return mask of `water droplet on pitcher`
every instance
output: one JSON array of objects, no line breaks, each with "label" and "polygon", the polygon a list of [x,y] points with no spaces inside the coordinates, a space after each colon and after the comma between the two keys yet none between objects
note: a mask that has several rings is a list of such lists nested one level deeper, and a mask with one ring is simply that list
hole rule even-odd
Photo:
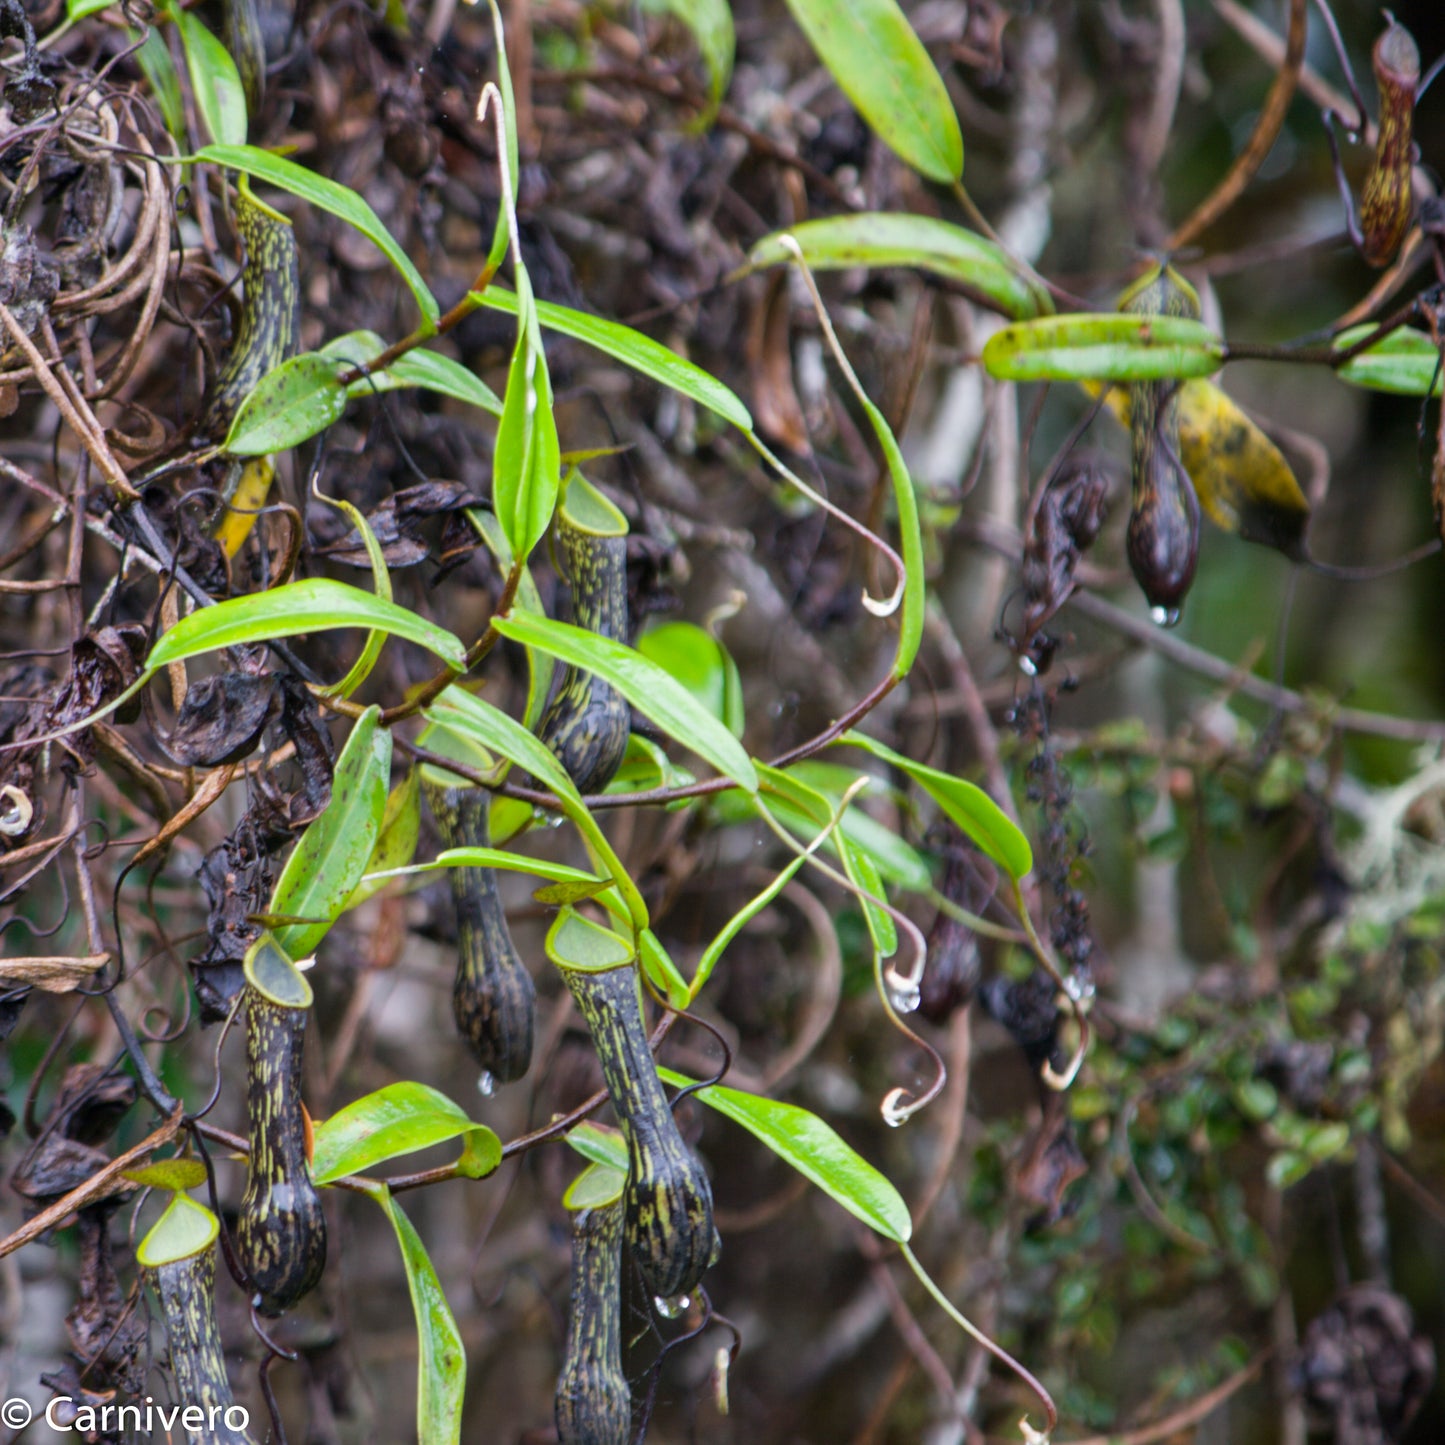
[{"label": "water droplet on pitcher", "polygon": [[1150,618],[1159,627],[1171,628],[1177,625],[1181,616],[1180,608],[1156,605],[1150,608]]},{"label": "water droplet on pitcher", "polygon": [[665,1319],[672,1320],[680,1317],[690,1308],[690,1299],[686,1294],[674,1296],[670,1299],[659,1296],[654,1298],[654,1307],[659,1315]]},{"label": "water droplet on pitcher", "polygon": [[484,1097],[491,1097],[495,1093],[497,1085],[496,1080],[491,1072],[484,1070],[479,1076],[477,1082],[478,1092]]},{"label": "water droplet on pitcher", "polygon": [[533,826],[550,830],[560,829],[565,824],[565,819],[562,813],[553,810],[536,807],[533,812]]}]

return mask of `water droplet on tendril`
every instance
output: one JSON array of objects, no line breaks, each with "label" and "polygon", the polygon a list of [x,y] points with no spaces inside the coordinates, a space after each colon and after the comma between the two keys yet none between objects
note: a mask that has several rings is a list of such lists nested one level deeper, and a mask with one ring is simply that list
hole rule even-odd
[{"label": "water droplet on tendril", "polygon": [[912,1112],[907,1091],[901,1088],[895,1088],[886,1096],[881,1105],[881,1113],[885,1123],[891,1128],[899,1128],[907,1121]]},{"label": "water droplet on tendril", "polygon": [[919,1008],[921,1001],[921,988],[917,983],[900,982],[890,986],[888,992],[889,1000],[893,1008],[901,1014],[913,1013]]},{"label": "water droplet on tendril", "polygon": [[1021,672],[1028,677],[1036,677],[1038,672],[1037,664],[1030,655],[1024,654],[1018,658],[1018,665]]}]

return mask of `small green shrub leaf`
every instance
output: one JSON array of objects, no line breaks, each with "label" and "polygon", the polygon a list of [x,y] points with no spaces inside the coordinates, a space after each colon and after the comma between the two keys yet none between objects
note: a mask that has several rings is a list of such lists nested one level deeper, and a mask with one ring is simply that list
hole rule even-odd
[{"label": "small green shrub leaf", "polygon": [[544,744],[508,714],[454,685],[446,690],[424,716],[438,727],[479,744],[530,772],[558,798],[564,813],[582,834],[594,859],[614,882],[635,927],[640,930],[647,927],[648,913],[641,895],[560,763]]}]

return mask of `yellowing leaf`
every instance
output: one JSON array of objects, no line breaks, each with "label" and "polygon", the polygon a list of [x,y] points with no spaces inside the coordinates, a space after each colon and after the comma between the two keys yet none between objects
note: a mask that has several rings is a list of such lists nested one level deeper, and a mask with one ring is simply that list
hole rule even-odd
[{"label": "yellowing leaf", "polygon": [[[1309,505],[1285,457],[1263,431],[1215,383],[1201,378],[1183,383],[1179,396],[1180,458],[1193,483],[1203,509],[1220,529],[1296,557],[1303,555],[1303,534],[1309,518]],[[1108,393],[1107,404],[1127,429],[1130,419],[1128,391],[1116,386]],[[1098,395],[1098,383],[1088,385],[1091,394]]]}]

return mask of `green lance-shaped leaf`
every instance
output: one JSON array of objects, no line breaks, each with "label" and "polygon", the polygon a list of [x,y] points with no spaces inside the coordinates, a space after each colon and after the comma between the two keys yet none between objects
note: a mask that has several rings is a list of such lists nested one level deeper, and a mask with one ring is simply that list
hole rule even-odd
[{"label": "green lance-shaped leaf", "polygon": [[575,885],[580,891],[579,896],[591,896],[609,885],[607,879],[561,863],[489,847],[463,846],[445,849],[431,861],[392,868],[384,872],[368,873],[367,879],[380,883],[393,878],[453,868],[486,868],[525,873],[563,885]]},{"label": "green lance-shaped leaf", "polygon": [[[390,573],[380,544],[364,514],[347,500],[329,498],[318,490],[313,493],[320,500],[342,511],[362,539],[372,571],[375,596],[388,603],[393,600]],[[359,688],[372,671],[384,645],[386,633],[374,628],[368,635],[361,653],[341,681],[325,689],[326,695],[347,698]]]},{"label": "green lance-shaped leaf", "polygon": [[180,11],[177,18],[197,108],[213,141],[219,144],[244,146],[247,132],[246,97],[236,63],[226,48],[191,11]]},{"label": "green lance-shaped leaf", "polygon": [[[417,387],[467,403],[500,417],[503,404],[490,387],[461,363],[437,352],[417,348],[403,354],[386,367],[351,383],[347,390],[348,399],[353,400],[409,387]],[[371,363],[387,348],[384,341],[375,331],[359,330],[335,338],[322,347],[319,354],[349,367],[358,367]]]},{"label": "green lance-shaped leaf", "polygon": [[458,1105],[435,1089],[419,1082],[400,1081],[369,1094],[314,1125],[312,1173],[316,1183],[323,1184],[368,1170],[373,1166],[456,1138],[480,1136],[500,1161],[500,1143],[492,1131],[474,1123]]},{"label": "green lance-shaped leaf", "polygon": [[[139,45],[132,53],[145,78],[148,93],[159,107],[167,129],[181,149],[187,145],[185,112],[178,75],[172,57],[161,32],[156,27],[146,30],[143,41],[136,32],[127,31],[127,46]],[[95,8],[103,8],[113,0],[85,0],[92,14]]]},{"label": "green lance-shaped leaf", "polygon": [[[928,893],[932,888],[933,868],[925,856],[901,838],[895,829],[879,822],[855,803],[844,814],[839,828],[845,837],[864,852],[885,881],[913,892]],[[811,758],[789,766],[784,775],[808,786],[822,795],[830,808],[836,808],[845,793],[862,777],[869,777],[869,788],[875,792],[887,786],[883,780],[855,769]]]},{"label": "green lance-shaped leaf", "polygon": [[[527,700],[522,722],[529,731],[535,731],[547,702],[555,670],[555,662],[549,655],[526,649],[529,673]],[[498,565],[502,576],[510,575],[515,561],[500,523],[493,512],[469,507],[466,515]],[[529,568],[523,563],[513,609],[545,616],[546,611]],[[494,815],[494,837],[503,841],[507,835],[496,825],[497,819]]]},{"label": "green lance-shaped leaf", "polygon": [[147,660],[145,672],[148,677],[171,663],[239,644],[268,642],[278,638],[345,627],[377,629],[420,645],[459,671],[465,666],[465,648],[458,638],[415,613],[347,584],[320,577],[289,583],[266,592],[227,600],[188,615],[160,637]]},{"label": "green lance-shaped leaf", "polygon": [[515,556],[525,561],[551,522],[561,481],[560,454],[550,378],[540,336],[530,282],[518,258],[517,277],[519,303],[517,340],[511,362],[493,459],[493,507]]},{"label": "green lance-shaped leaf", "polygon": [[830,73],[879,137],[908,164],[930,179],[946,184],[960,179],[964,161],[962,137],[944,82],[896,0],[788,0],[789,8]]},{"label": "green lance-shaped leaf", "polygon": [[[504,191],[514,198],[519,188],[520,166],[518,129],[514,89],[511,76],[503,19],[497,0],[489,0],[497,53],[497,87],[501,98],[504,142],[500,161]],[[505,257],[510,237],[515,227],[515,214],[509,215],[507,207],[499,207],[486,266],[487,274],[495,273]],[[517,262],[520,270],[521,261],[519,256]]]},{"label": "green lance-shaped leaf", "polygon": [[649,914],[642,896],[564,770],[547,747],[509,715],[485,701],[454,686],[447,689],[425,715],[436,726],[497,753],[531,773],[558,798],[564,813],[582,834],[595,861],[611,876],[635,929],[646,930]]},{"label": "green lance-shaped leaf", "polygon": [[692,32],[708,74],[709,84],[709,106],[699,123],[704,126],[711,122],[731,78],[735,55],[735,32],[729,0],[643,0],[643,8],[649,11],[674,15]]},{"label": "green lance-shaped leaf", "polygon": [[811,220],[763,238],[749,252],[749,268],[771,267],[794,259],[780,240],[785,235],[793,237],[813,271],[865,268],[912,267],[957,283],[1012,320],[1022,320],[1053,313],[1052,299],[999,245],[963,228],[938,219],[907,213],[870,212]]},{"label": "green lance-shaped leaf", "polygon": [[388,881],[405,873],[415,853],[420,831],[420,774],[415,767],[388,793],[378,836],[362,879],[353,890],[345,905],[346,911],[355,908],[386,886]]},{"label": "green lance-shaped leaf", "polygon": [[638,638],[636,650],[666,671],[689,692],[736,737],[742,737],[745,722],[740,675],[735,662],[726,647],[709,632],[693,623],[676,621],[651,627]]},{"label": "green lance-shaped leaf", "polygon": [[413,263],[365,200],[354,191],[289,160],[253,146],[234,144],[215,144],[204,148],[190,159],[235,169],[274,185],[339,217],[373,241],[399,271],[422,311],[424,331],[428,334],[435,332],[440,314],[438,304]]},{"label": "green lance-shaped leaf", "polygon": [[459,1445],[466,1374],[465,1346],[433,1266],[418,1233],[383,1184],[362,1186],[388,1215],[398,1239],[417,1325],[418,1359],[417,1439],[420,1445]]},{"label": "green lance-shaped leaf", "polygon": [[[540,326],[582,341],[654,381],[695,401],[745,432],[753,430],[752,418],[745,405],[729,388],[702,369],[634,328],[549,302],[536,301],[536,314]],[[488,308],[516,315],[519,308],[518,296],[494,285],[481,293],[468,294]]]},{"label": "green lance-shaped leaf", "polygon": [[287,861],[273,893],[268,911],[274,915],[317,921],[277,926],[275,931],[278,944],[293,958],[305,958],[315,951],[364,874],[378,836],[386,804],[392,747],[390,732],[379,726],[380,708],[372,706],[357,721],[336,763],[330,805],[311,823]]},{"label": "green lance-shaped leaf", "polygon": [[[1442,395],[1442,368],[1440,351],[1430,337],[1420,331],[1401,327],[1340,367],[1337,373],[1346,382],[1371,390],[1413,396]],[[1334,339],[1336,350],[1344,350],[1370,334],[1376,328],[1369,323],[1348,330]]]},{"label": "green lance-shaped leaf", "polygon": [[[911,1220],[906,1204],[890,1182],[840,1138],[832,1128],[812,1113],[800,1107],[714,1084],[698,1091],[695,1097],[748,1130],[779,1157],[810,1180],[843,1207],[882,1236],[899,1244],[911,1237]],[[664,1081],[683,1088],[695,1082],[671,1070],[658,1069]]]},{"label": "green lance-shaped leaf", "polygon": [[567,664],[596,673],[623,695],[639,711],[751,793],[759,786],[755,767],[732,733],[666,672],[634,649],[571,625],[524,613],[515,613],[510,617],[496,619],[493,625],[501,635],[548,653]]},{"label": "green lance-shaped leaf", "polygon": [[841,740],[845,744],[858,747],[902,770],[931,796],[941,809],[983,853],[997,863],[1016,881],[1031,872],[1033,861],[1029,841],[1018,827],[981,788],[957,777],[912,761],[883,744],[856,731],[848,731]]},{"label": "green lance-shaped leaf", "polygon": [[[780,771],[758,763],[762,787],[774,817],[809,845],[822,832],[824,849],[836,855],[841,852],[830,822],[844,792],[863,775],[854,770],[800,764]],[[924,857],[854,804],[844,811],[837,831],[866,855],[883,879],[914,892],[928,892],[933,872]],[[741,822],[753,814],[749,800],[722,794],[714,804],[723,822]]]},{"label": "green lance-shaped leaf", "polygon": [[1138,316],[1114,313],[1078,313],[1019,322],[1001,328],[985,344],[982,360],[990,376],[1011,381],[1087,381],[1147,382],[1208,376],[1219,369],[1225,358],[1223,342],[1198,320],[1176,316]]}]

